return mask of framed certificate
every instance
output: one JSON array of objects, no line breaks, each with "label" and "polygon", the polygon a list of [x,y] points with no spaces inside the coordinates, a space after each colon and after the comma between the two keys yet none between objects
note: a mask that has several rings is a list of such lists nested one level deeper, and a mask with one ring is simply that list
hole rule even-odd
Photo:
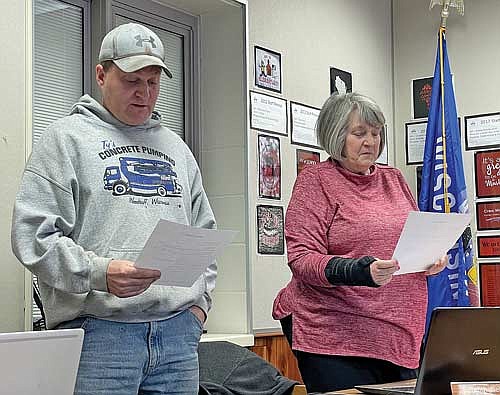
[{"label": "framed certificate", "polygon": [[250,128],[271,133],[287,136],[287,100],[253,91],[250,91]]},{"label": "framed certificate", "polygon": [[500,258],[500,235],[490,235],[486,236],[477,236],[478,254],[478,258]]},{"label": "framed certificate", "polygon": [[490,201],[486,202],[476,202],[476,223],[478,231],[495,230],[500,230],[500,201]]},{"label": "framed certificate", "polygon": [[291,126],[291,144],[306,146],[308,147],[319,148],[315,127],[321,109],[296,102],[290,102]]},{"label": "framed certificate", "polygon": [[495,113],[483,114],[465,117],[465,150],[473,150],[485,148],[493,148],[500,147],[500,112]]},{"label": "framed certificate", "polygon": [[419,164],[423,164],[423,160],[425,145],[426,135],[427,121],[421,122],[411,122],[405,123],[406,164],[408,165]]},{"label": "framed certificate", "polygon": [[480,282],[481,294],[481,306],[500,306],[500,261],[495,262],[479,262]]}]

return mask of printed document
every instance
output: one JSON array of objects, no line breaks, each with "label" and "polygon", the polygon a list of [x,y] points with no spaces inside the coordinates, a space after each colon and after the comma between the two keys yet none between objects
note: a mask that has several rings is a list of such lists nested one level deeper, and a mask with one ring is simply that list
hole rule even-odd
[{"label": "printed document", "polygon": [[418,212],[410,212],[401,234],[397,245],[393,254],[393,258],[399,261],[400,269],[394,275],[424,271],[428,269],[433,263],[445,255],[455,244],[471,220],[470,214],[448,213]]},{"label": "printed document", "polygon": [[186,287],[190,287],[223,250],[227,246],[231,243],[237,232],[228,230],[218,230],[192,227],[164,220],[160,220],[147,241],[143,250],[134,264],[138,267],[157,269],[161,271],[161,278],[153,283],[157,285],[162,285]]}]

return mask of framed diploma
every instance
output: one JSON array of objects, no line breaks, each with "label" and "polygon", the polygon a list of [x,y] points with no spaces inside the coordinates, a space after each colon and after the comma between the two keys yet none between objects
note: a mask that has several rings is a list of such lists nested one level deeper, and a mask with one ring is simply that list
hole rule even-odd
[{"label": "framed diploma", "polygon": [[296,152],[296,159],[297,175],[302,171],[304,167],[316,164],[320,162],[320,153],[313,151],[297,149]]},{"label": "framed diploma", "polygon": [[500,150],[494,150],[490,151],[477,151],[474,155],[474,169],[476,192],[476,197],[480,198],[491,197],[500,197]]},{"label": "framed diploma", "polygon": [[255,74],[255,86],[261,88],[281,93],[282,89],[281,84],[282,75],[281,68],[281,54],[277,52],[258,46],[254,46]]},{"label": "framed diploma", "polygon": [[284,255],[284,232],[283,207],[279,206],[261,205],[257,205],[257,219],[258,241],[258,254]]},{"label": "framed diploma", "polygon": [[277,199],[281,199],[281,170],[280,147],[280,141],[278,137],[263,135],[258,135],[259,175],[259,198]]},{"label": "framed diploma", "polygon": [[487,202],[476,202],[476,223],[478,231],[493,230],[500,230],[500,201],[491,201]]},{"label": "framed diploma", "polygon": [[495,262],[479,262],[480,284],[481,306],[500,306],[500,261]]},{"label": "framed diploma", "polygon": [[490,235],[486,236],[477,236],[478,254],[478,258],[500,258],[500,235]]},{"label": "framed diploma", "polygon": [[406,163],[408,165],[419,164],[423,163],[424,150],[425,146],[426,134],[427,122],[411,122],[405,123],[405,127]]},{"label": "framed diploma", "polygon": [[315,148],[319,148],[315,127],[320,112],[319,108],[314,107],[295,102],[290,102],[291,126],[291,144],[306,146]]},{"label": "framed diploma", "polygon": [[475,150],[485,148],[493,148],[500,147],[500,112],[496,113],[492,113],[469,116],[465,117],[465,150]]},{"label": "framed diploma", "polygon": [[271,133],[287,136],[287,101],[284,99],[252,91],[250,91],[250,128]]}]

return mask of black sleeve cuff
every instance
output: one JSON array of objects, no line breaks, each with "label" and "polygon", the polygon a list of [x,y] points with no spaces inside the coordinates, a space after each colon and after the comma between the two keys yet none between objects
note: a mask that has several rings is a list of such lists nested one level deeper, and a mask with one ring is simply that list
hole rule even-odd
[{"label": "black sleeve cuff", "polygon": [[356,259],[352,258],[332,257],[325,268],[325,274],[328,281],[333,285],[363,286],[376,287],[380,287],[373,280],[370,273],[370,264],[376,260],[373,256],[366,256]]}]

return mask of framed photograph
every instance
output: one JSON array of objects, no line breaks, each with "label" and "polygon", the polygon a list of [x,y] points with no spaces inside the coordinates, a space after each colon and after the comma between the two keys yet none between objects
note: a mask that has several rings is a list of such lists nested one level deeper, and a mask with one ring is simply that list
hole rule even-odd
[{"label": "framed photograph", "polygon": [[478,256],[480,258],[500,258],[500,235],[490,235],[486,236],[477,236]]},{"label": "framed photograph", "polygon": [[276,134],[287,136],[287,100],[272,96],[253,91],[250,91],[250,128],[253,129]]},{"label": "framed photograph", "polygon": [[281,54],[272,50],[257,46],[254,46],[255,72],[255,86],[261,88],[281,93],[282,89],[281,82],[282,78],[281,65]]},{"label": "framed photograph", "polygon": [[485,148],[500,148],[500,112],[495,113],[483,114],[465,117],[465,150],[473,150]]},{"label": "framed photograph", "polygon": [[423,164],[423,160],[425,145],[426,135],[427,121],[421,122],[409,122],[405,123],[406,164],[408,165],[419,164]]},{"label": "framed photograph", "polygon": [[495,230],[500,230],[500,201],[490,201],[486,202],[476,202],[476,223],[478,231]]},{"label": "framed photograph", "polygon": [[480,284],[481,306],[500,306],[500,261],[496,262],[480,262],[479,264]]},{"label": "framed photograph", "polygon": [[306,150],[297,149],[296,152],[296,159],[297,175],[307,166],[313,165],[319,163],[320,161],[320,153],[318,152]]},{"label": "framed photograph", "polygon": [[290,102],[291,132],[291,144],[300,145],[315,148],[319,148],[315,127],[321,109],[296,102]]},{"label": "framed photograph", "polygon": [[424,118],[428,117],[432,90],[433,76],[429,77],[419,78],[411,80],[411,94],[412,98],[411,102],[412,106],[412,114],[414,119]]},{"label": "framed photograph", "polygon": [[281,199],[281,171],[280,148],[280,140],[276,137],[264,135],[258,135],[258,153],[259,175],[259,198],[277,199]]},{"label": "framed photograph", "polygon": [[350,72],[339,69],[338,68],[330,67],[330,94],[337,93],[344,94],[348,92],[352,92],[352,75]]},{"label": "framed photograph", "polygon": [[500,150],[492,150],[490,151],[477,151],[474,155],[474,169],[476,192],[476,198],[496,197],[500,197]]},{"label": "framed photograph", "polygon": [[279,206],[261,205],[257,205],[257,212],[258,248],[258,254],[284,255],[284,232],[283,207]]}]

